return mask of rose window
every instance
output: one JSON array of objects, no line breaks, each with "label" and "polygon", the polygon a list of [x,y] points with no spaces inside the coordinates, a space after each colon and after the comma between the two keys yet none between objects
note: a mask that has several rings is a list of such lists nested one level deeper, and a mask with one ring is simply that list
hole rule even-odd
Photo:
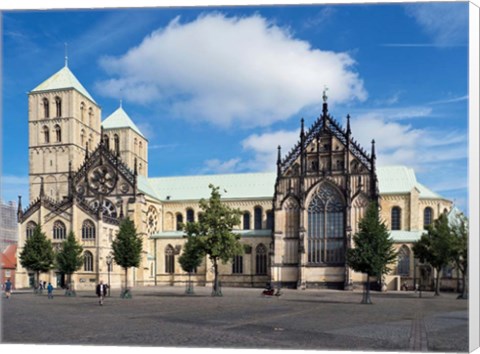
[{"label": "rose window", "polygon": [[115,186],[116,180],[116,174],[113,168],[107,165],[104,165],[93,168],[90,172],[88,177],[89,185],[90,189],[94,192],[102,194],[107,194],[111,192]]}]

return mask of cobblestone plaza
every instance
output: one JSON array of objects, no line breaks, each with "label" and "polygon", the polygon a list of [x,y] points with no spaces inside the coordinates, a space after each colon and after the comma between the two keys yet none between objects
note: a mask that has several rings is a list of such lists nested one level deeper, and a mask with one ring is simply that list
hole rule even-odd
[{"label": "cobblestone plaza", "polygon": [[133,299],[120,299],[118,291],[112,291],[111,297],[106,299],[104,306],[100,307],[94,292],[79,292],[76,297],[66,297],[59,291],[55,291],[55,299],[49,300],[46,295],[35,295],[29,291],[14,293],[10,300],[2,299],[2,342],[12,344],[54,344],[131,346],[241,348],[278,349],[417,351],[468,352],[468,301],[456,300],[456,294],[448,293],[435,298],[430,292],[422,293],[422,298],[413,292],[372,293],[373,305],[361,305],[361,292],[347,292],[328,290],[284,291],[282,297],[262,297],[260,289],[223,288],[224,297],[210,297],[210,287],[197,287],[194,295],[185,295],[183,287],[151,287],[135,289]]}]

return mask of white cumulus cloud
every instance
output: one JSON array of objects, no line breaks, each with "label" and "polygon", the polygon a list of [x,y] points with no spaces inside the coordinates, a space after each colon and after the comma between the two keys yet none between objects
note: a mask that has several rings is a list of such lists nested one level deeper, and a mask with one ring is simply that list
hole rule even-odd
[{"label": "white cumulus cloud", "polygon": [[121,97],[140,104],[158,103],[167,106],[174,117],[205,121],[224,127],[234,124],[246,127],[267,126],[275,122],[287,119],[301,109],[321,102],[324,86],[329,87],[329,103],[365,100],[367,96],[362,80],[355,70],[355,61],[349,54],[326,51],[311,47],[308,42],[294,38],[289,31],[271,23],[261,16],[241,17],[230,17],[217,13],[211,13],[199,17],[190,23],[181,23],[179,18],[174,19],[169,25],[150,34],[140,44],[119,57],[103,57],[100,64],[112,78],[96,83],[96,90],[103,95],[117,98]]}]

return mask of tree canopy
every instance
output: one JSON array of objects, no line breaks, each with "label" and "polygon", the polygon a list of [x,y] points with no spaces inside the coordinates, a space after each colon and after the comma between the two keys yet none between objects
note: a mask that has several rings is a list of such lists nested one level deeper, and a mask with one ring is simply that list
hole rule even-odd
[{"label": "tree canopy", "polygon": [[191,248],[200,254],[206,254],[213,263],[214,273],[214,285],[212,295],[216,296],[222,294],[219,285],[218,262],[226,263],[232,260],[234,256],[243,254],[243,248],[239,240],[240,236],[232,232],[233,227],[240,224],[240,210],[232,208],[221,202],[221,195],[219,191],[219,187],[208,185],[211,190],[211,195],[209,199],[201,199],[199,204],[203,212],[201,218],[196,222],[188,222],[183,227],[188,237],[188,241],[184,248]]},{"label": "tree canopy", "polygon": [[128,280],[128,268],[133,267],[138,267],[141,261],[142,245],[142,240],[137,232],[134,222],[128,218],[121,220],[118,233],[112,244],[113,255],[115,263],[124,269],[125,273],[125,288],[127,288]]},{"label": "tree canopy", "polygon": [[37,283],[39,280],[39,273],[48,271],[53,267],[54,261],[54,254],[53,247],[51,242],[42,231],[40,225],[37,225],[34,230],[32,236],[27,239],[23,248],[19,256],[20,262],[23,267],[29,270],[36,272],[37,276]]},{"label": "tree canopy", "polygon": [[380,282],[384,276],[391,270],[389,265],[393,263],[397,256],[393,246],[393,241],[386,226],[380,219],[378,204],[372,201],[368,206],[365,215],[359,223],[359,230],[353,237],[355,247],[347,250],[346,256],[347,264],[355,271],[367,274],[367,283],[363,303],[371,303],[369,292],[369,284],[371,276],[376,276]]},{"label": "tree canopy", "polygon": [[67,236],[67,238],[61,245],[59,250],[56,254],[56,265],[59,271],[63,273],[68,275],[68,284],[71,280],[71,274],[75,272],[81,268],[83,264],[83,248],[76,240],[74,232],[70,231]]},{"label": "tree canopy", "polygon": [[439,296],[440,290],[440,276],[442,268],[446,266],[454,260],[454,250],[455,240],[446,214],[441,214],[433,223],[427,227],[427,232],[422,235],[420,240],[414,243],[413,247],[413,251],[415,255],[421,262],[430,264],[437,271],[435,289],[435,295]]}]

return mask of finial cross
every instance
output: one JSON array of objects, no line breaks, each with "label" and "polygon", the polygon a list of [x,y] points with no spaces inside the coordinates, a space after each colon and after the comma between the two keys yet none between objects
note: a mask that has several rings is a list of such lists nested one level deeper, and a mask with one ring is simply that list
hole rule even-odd
[{"label": "finial cross", "polygon": [[327,103],[328,95],[327,97],[326,93],[328,90],[327,86],[324,86],[323,94],[322,98],[323,98],[324,103]]}]

